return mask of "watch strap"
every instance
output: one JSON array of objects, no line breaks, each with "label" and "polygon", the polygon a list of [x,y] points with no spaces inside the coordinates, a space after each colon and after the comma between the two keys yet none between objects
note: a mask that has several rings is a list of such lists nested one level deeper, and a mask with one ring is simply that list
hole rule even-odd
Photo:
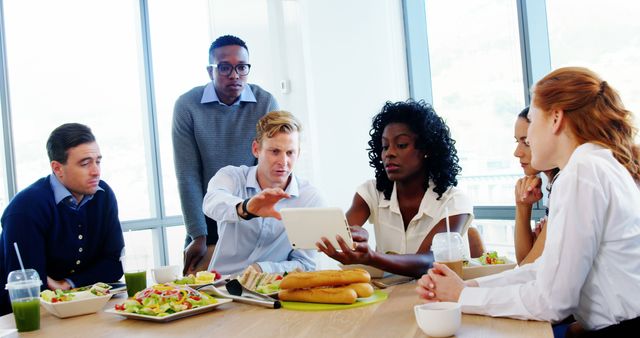
[{"label": "watch strap", "polygon": [[246,220],[249,220],[258,217],[257,215],[250,213],[247,209],[247,205],[250,199],[250,198],[244,200],[241,207],[243,215],[240,216]]}]

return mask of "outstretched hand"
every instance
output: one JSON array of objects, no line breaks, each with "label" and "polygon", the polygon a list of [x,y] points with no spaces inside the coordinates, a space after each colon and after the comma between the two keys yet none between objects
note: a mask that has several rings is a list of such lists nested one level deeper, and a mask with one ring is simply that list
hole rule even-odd
[{"label": "outstretched hand", "polygon": [[282,217],[281,214],[275,208],[275,204],[279,201],[285,198],[290,198],[290,195],[286,193],[280,188],[267,188],[251,198],[247,204],[247,211],[259,217],[273,217],[281,221]]}]

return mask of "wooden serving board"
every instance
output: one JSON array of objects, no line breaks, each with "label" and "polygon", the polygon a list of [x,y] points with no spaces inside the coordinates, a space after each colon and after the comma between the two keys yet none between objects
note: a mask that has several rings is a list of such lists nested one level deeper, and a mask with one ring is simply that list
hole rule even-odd
[{"label": "wooden serving board", "polygon": [[365,298],[358,298],[354,304],[336,304],[314,303],[299,302],[285,301],[281,301],[282,307],[289,310],[308,311],[342,310],[366,306],[381,302],[387,299],[388,295],[387,293],[379,290],[376,290],[372,296]]}]

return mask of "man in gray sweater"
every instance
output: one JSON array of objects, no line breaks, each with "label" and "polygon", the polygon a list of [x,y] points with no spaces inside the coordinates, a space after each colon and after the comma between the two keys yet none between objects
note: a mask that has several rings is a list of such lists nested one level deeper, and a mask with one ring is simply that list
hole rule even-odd
[{"label": "man in gray sweater", "polygon": [[255,164],[255,159],[250,151],[252,141],[255,136],[255,127],[259,119],[268,112],[279,109],[277,102],[271,94],[254,84],[247,84],[247,79],[250,69],[248,49],[244,41],[234,36],[226,35],[220,37],[213,42],[209,50],[209,64],[207,70],[212,82],[192,89],[178,98],[174,108],[172,135],[174,151],[174,161],[184,221],[187,233],[183,274],[187,274],[206,269],[218,239],[217,226],[215,222],[203,214],[202,205],[208,182],[220,168],[229,165],[237,166],[244,165],[251,166]]}]

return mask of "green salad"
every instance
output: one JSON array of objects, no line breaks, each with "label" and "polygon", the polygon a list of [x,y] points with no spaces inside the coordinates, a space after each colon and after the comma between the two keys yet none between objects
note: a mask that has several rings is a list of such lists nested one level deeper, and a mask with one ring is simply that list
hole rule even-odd
[{"label": "green salad", "polygon": [[202,293],[187,286],[170,284],[158,284],[140,291],[131,298],[127,299],[124,303],[115,305],[115,310],[118,311],[158,317],[167,316],[175,313],[216,303],[217,300],[205,293]]},{"label": "green salad", "polygon": [[496,251],[491,251],[489,252],[483,253],[483,254],[479,259],[479,260],[482,265],[486,265],[505,264],[506,262],[506,257],[500,256],[499,257]]},{"label": "green salad", "polygon": [[44,300],[48,302],[53,303],[69,301],[73,300],[78,292],[88,291],[92,294],[96,296],[102,296],[106,295],[110,293],[111,286],[105,283],[98,282],[90,286],[86,286],[67,290],[56,289],[55,291],[49,290],[45,290],[40,293],[40,297]]},{"label": "green salad", "polygon": [[74,293],[67,293],[60,289],[56,289],[55,291],[50,290],[46,290],[42,291],[40,295],[42,299],[48,302],[53,303],[68,301],[73,300],[74,296],[75,297]]},{"label": "green salad", "polygon": [[281,280],[278,280],[271,283],[257,286],[255,290],[257,292],[263,294],[272,294],[277,292],[280,291],[280,284]]}]

